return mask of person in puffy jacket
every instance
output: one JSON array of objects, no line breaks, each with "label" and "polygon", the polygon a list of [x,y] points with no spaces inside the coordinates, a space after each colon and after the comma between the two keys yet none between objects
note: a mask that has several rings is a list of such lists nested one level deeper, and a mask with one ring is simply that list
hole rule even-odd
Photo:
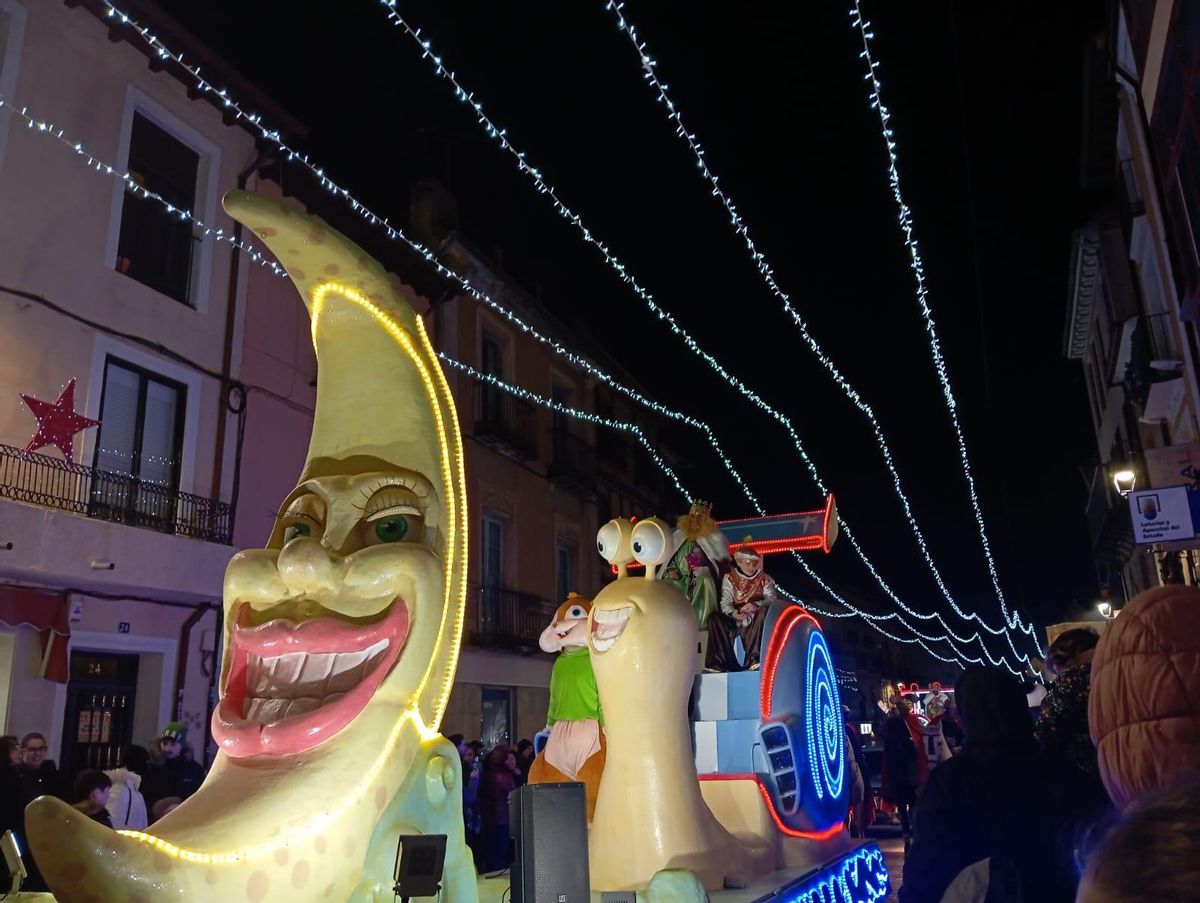
[{"label": "person in puffy jacket", "polygon": [[1129,602],[1103,634],[1093,656],[1088,715],[1091,737],[1097,748],[1100,776],[1110,798],[1122,810],[1144,793],[1167,785],[1179,774],[1200,772],[1200,589],[1184,586],[1164,586],[1142,593]]}]

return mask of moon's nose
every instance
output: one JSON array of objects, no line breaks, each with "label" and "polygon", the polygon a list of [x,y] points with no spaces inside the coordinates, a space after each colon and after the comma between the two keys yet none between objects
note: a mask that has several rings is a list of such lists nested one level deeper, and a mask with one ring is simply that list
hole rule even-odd
[{"label": "moon's nose", "polygon": [[277,564],[280,576],[290,594],[320,597],[336,593],[340,585],[340,559],[335,559],[325,547],[316,540],[302,537],[289,542],[280,552]]}]

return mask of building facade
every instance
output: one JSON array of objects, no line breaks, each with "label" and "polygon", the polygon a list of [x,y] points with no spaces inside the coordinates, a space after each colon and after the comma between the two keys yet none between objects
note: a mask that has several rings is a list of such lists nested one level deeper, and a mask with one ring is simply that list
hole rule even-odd
[{"label": "building facade", "polygon": [[[149,742],[166,721],[185,720],[197,759],[212,760],[206,743],[221,654],[221,590],[225,566],[236,548],[261,546],[304,461],[312,422],[316,367],[305,313],[290,282],[144,195],[147,190],[224,234],[251,240],[220,209],[220,196],[238,186],[282,198],[279,162],[225,111],[190,89],[187,76],[111,31],[99,4],[0,2],[0,233],[0,383],[11,401],[0,407],[0,716],[3,733],[43,732],[64,768],[114,764],[123,745]],[[552,659],[536,649],[538,637],[567,591],[593,595],[607,575],[593,550],[597,527],[614,515],[670,514],[658,469],[621,434],[516,398],[459,370],[448,371],[466,444],[472,519],[468,627],[445,729],[496,742],[530,736],[544,724]],[[469,296],[455,294],[420,256],[365,231],[364,223],[315,184],[288,174],[288,201],[324,217],[386,264],[429,325],[439,349],[465,364],[578,410],[633,420],[626,405]],[[547,334],[565,341],[570,333],[455,229],[424,221],[419,190],[411,218],[445,263]],[[147,6],[146,25],[231,87],[292,138],[304,128],[166,16]],[[75,411],[99,423],[70,436],[73,464],[53,447],[23,451],[39,425],[19,396],[53,403],[73,378]],[[62,130],[62,140],[26,123],[7,103]]]},{"label": "building facade", "polygon": [[[221,584],[232,551],[239,448],[233,374],[239,371],[247,272],[229,246],[203,237],[202,229],[145,196],[147,191],[227,232],[233,225],[220,211],[220,197],[257,157],[254,137],[132,45],[115,40],[100,11],[87,6],[0,0],[0,224],[0,509],[0,718],[6,733],[43,732],[64,768],[114,764],[122,745],[149,742],[167,720],[186,722],[197,759],[212,757],[205,741],[219,664]],[[72,385],[74,410],[98,423],[65,438],[73,463],[52,447],[23,452],[39,425],[22,395],[53,404]],[[253,99],[293,125],[266,97]],[[55,127],[31,126],[21,114]]]},{"label": "building facade", "polygon": [[1082,363],[1096,438],[1096,458],[1082,467],[1090,491],[1086,511],[1101,593],[1122,600],[1163,582],[1197,582],[1196,541],[1135,547],[1127,501],[1128,490],[1193,484],[1200,461],[1200,396],[1196,367],[1200,352],[1196,323],[1200,284],[1200,8],[1182,0],[1131,0],[1114,5],[1112,23],[1087,46],[1084,137],[1080,179],[1091,216],[1073,235],[1069,310],[1064,343],[1065,355]]}]

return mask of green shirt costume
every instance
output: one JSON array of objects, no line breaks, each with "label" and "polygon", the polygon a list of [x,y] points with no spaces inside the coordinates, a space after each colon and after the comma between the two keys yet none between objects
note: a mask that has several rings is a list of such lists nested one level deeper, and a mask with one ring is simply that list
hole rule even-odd
[{"label": "green shirt costume", "polygon": [[603,727],[603,716],[589,653],[587,647],[565,648],[559,655],[554,664],[550,684],[550,700],[546,723],[551,727],[558,721],[575,721],[596,720]]}]

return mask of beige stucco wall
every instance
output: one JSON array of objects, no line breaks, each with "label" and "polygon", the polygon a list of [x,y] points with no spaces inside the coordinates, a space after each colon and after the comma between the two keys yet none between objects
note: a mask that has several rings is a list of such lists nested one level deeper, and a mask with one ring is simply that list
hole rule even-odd
[{"label": "beige stucco wall", "polygon": [[[221,369],[230,260],[229,247],[209,240],[197,257],[198,271],[194,310],[117,272],[114,267],[122,192],[120,180],[88,168],[70,149],[38,132],[10,127],[0,164],[0,285],[38,294],[67,310],[162,345],[209,370]],[[110,42],[105,26],[87,11],[52,3],[28,3],[18,74],[11,101],[28,107],[31,115],[51,121],[105,162],[123,167],[128,151],[128,123],[134,107],[203,152],[210,163],[196,210],[210,225],[230,229],[233,223],[219,211],[219,194],[235,184],[238,172],[254,158],[253,140],[243,129],[224,126],[215,107],[187,99],[184,85],[165,73],[152,73],[145,57],[129,44]],[[60,314],[0,292],[0,386],[52,400],[67,380],[77,378],[76,407],[94,417],[99,410],[104,352],[130,357],[172,378],[180,376],[172,363],[134,344],[107,337]],[[189,373],[189,420],[180,488],[206,496],[222,494],[212,483],[216,423],[221,400],[216,381]],[[0,406],[0,442],[22,447],[33,433],[31,415],[14,402]],[[76,460],[90,464],[96,431],[91,429],[76,437]]]}]

